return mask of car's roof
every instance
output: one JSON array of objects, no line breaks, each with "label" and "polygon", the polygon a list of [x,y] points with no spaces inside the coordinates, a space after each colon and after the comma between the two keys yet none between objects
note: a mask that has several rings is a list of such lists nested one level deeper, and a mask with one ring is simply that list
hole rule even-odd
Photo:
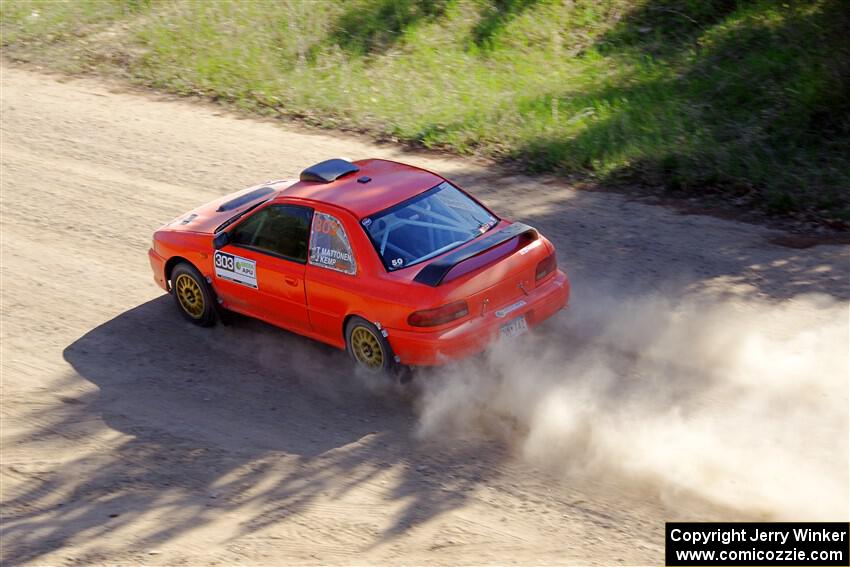
[{"label": "car's roof", "polygon": [[[419,194],[439,184],[443,179],[435,174],[413,166],[382,159],[368,159],[352,162],[360,168],[357,172],[345,176],[329,183],[300,181],[284,189],[279,193],[278,198],[290,197],[314,200],[347,209],[359,218],[372,214]],[[363,184],[357,180],[364,177],[372,178]]]}]

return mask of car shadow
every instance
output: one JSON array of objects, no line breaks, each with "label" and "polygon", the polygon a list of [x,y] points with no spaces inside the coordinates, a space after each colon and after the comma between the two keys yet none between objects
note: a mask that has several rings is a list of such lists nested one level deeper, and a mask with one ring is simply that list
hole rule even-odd
[{"label": "car shadow", "polygon": [[[179,536],[184,531],[201,529],[224,513],[240,513],[239,536],[299,516],[319,497],[332,506],[355,487],[384,475],[388,479],[377,485],[382,500],[396,501],[401,510],[388,521],[382,515],[373,541],[363,543],[364,549],[380,544],[437,515],[462,505],[471,491],[494,474],[506,453],[496,446],[454,444],[450,449],[416,440],[414,410],[393,384],[355,375],[345,353],[251,319],[235,316],[229,326],[200,329],[183,320],[165,295],[127,311],[83,335],[64,350],[64,357],[73,370],[65,379],[69,387],[83,379],[97,386],[86,394],[62,397],[54,412],[35,407],[28,419],[37,425],[26,434],[30,442],[60,437],[80,442],[77,451],[60,470],[22,471],[26,484],[4,503],[4,557],[11,565],[31,561],[69,545],[76,537],[90,538],[132,526],[133,537],[124,552],[142,554]],[[450,473],[451,479],[433,476],[435,470]],[[354,521],[341,512],[339,522]]]}]

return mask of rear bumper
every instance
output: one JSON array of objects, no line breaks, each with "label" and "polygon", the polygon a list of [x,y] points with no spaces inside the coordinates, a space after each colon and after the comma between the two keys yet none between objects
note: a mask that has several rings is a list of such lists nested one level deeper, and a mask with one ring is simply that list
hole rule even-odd
[{"label": "rear bumper", "polygon": [[167,291],[168,289],[164,271],[165,263],[165,259],[161,256],[153,249],[149,249],[148,254],[150,263],[153,273],[153,279],[160,287]]},{"label": "rear bumper", "polygon": [[456,327],[432,332],[414,332],[406,330],[388,329],[388,341],[403,365],[430,366],[443,364],[481,352],[494,340],[498,337],[501,327],[513,321],[520,316],[524,316],[529,327],[536,326],[553,315],[568,304],[570,293],[570,286],[567,276],[559,270],[554,277],[522,299],[523,304],[517,308],[519,300],[508,313],[504,312],[507,306],[501,306],[469,320]]}]

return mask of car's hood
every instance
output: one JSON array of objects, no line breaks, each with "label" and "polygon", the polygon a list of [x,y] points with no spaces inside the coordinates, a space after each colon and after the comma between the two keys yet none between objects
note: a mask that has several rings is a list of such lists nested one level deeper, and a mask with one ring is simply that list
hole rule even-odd
[{"label": "car's hood", "polygon": [[212,234],[221,224],[252,206],[265,201],[278,195],[282,189],[286,188],[291,183],[285,180],[280,180],[253,186],[218,198],[179,216],[167,224],[162,228],[167,230],[206,233]]}]

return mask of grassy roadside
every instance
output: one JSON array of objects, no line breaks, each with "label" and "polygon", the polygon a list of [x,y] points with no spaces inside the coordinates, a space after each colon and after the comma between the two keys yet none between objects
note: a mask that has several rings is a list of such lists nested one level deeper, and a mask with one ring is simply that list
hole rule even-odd
[{"label": "grassy roadside", "polygon": [[815,215],[839,227],[850,219],[850,93],[850,8],[845,0],[796,1],[694,0],[302,0],[280,1],[250,0],[1,0],[0,27],[4,55],[72,72],[117,73],[142,84],[182,94],[199,94],[260,113],[281,114],[324,127],[351,128],[432,147],[515,160],[529,170],[583,175],[606,184],[661,188],[673,194],[721,199],[780,215]]}]

